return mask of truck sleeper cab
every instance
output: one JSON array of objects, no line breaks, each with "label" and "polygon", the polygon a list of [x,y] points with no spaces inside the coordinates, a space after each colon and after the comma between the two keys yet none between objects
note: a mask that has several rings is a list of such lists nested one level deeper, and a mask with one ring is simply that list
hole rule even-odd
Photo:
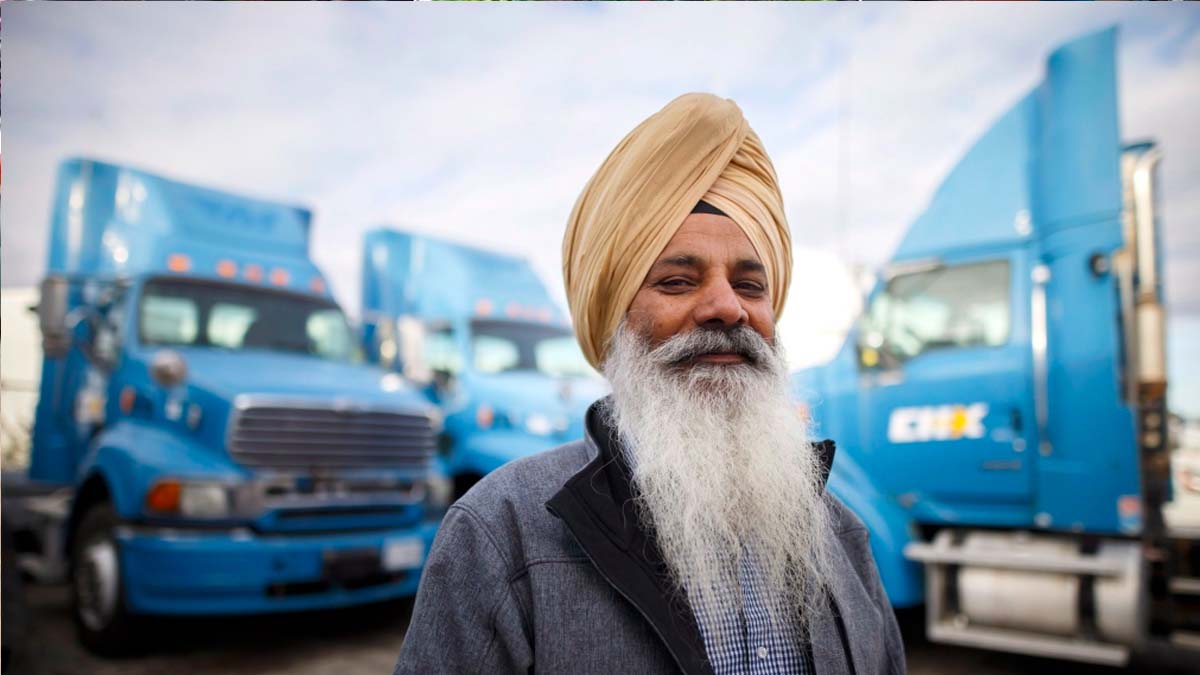
[{"label": "truck sleeper cab", "polygon": [[436,431],[433,410],[397,376],[360,364],[354,336],[307,253],[308,211],[177,183],[145,172],[89,160],[69,160],[60,168],[48,268],[39,310],[45,356],[33,441],[30,478],[71,491],[70,509],[63,528],[78,631],[85,646],[102,653],[117,653],[137,647],[136,618],[143,615],[259,613],[341,606],[412,595],[449,490],[434,465]]},{"label": "truck sleeper cab", "polygon": [[823,434],[838,438],[888,502],[905,510],[919,539],[890,553],[923,565],[928,637],[935,641],[1114,665],[1148,644],[1200,645],[1200,604],[1197,595],[1200,553],[1195,534],[1170,530],[1161,518],[1167,487],[1164,338],[1156,170],[1161,152],[1151,143],[1120,144],[1115,71],[1115,30],[1104,30],[1067,44],[1050,55],[1045,81],[997,121],[950,172],[925,211],[910,227],[869,298],[863,316],[831,363],[794,376]]}]

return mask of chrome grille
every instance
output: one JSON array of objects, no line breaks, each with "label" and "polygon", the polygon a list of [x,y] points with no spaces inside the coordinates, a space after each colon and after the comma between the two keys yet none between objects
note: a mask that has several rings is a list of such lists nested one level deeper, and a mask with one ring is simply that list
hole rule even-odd
[{"label": "chrome grille", "polygon": [[278,404],[251,404],[238,407],[231,427],[229,445],[232,457],[244,465],[275,468],[329,468],[340,467],[425,468],[431,463],[436,447],[436,439],[429,419],[423,415],[384,410],[347,410]]}]

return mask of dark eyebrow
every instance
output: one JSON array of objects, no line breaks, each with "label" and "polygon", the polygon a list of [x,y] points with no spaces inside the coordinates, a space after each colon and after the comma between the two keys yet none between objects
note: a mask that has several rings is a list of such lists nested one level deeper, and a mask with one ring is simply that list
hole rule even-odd
[{"label": "dark eyebrow", "polygon": [[742,272],[757,272],[765,274],[766,270],[764,265],[760,261],[749,259],[741,259],[735,265],[735,270]]},{"label": "dark eyebrow", "polygon": [[666,266],[673,267],[689,267],[698,269],[704,266],[698,256],[685,254],[681,254],[664,258],[659,260],[654,264],[653,268]]},{"label": "dark eyebrow", "polygon": [[[700,269],[704,267],[703,261],[697,255],[682,254],[664,258],[656,262],[652,269],[663,267],[689,267],[695,269]],[[746,273],[756,272],[765,274],[766,270],[764,265],[757,260],[745,258],[736,262],[734,268],[737,272]]]}]

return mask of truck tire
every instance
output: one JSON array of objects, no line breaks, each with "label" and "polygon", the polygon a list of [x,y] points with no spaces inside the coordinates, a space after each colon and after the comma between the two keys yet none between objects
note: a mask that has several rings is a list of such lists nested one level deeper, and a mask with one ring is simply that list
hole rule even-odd
[{"label": "truck tire", "polygon": [[135,617],[128,612],[125,603],[119,552],[115,532],[119,520],[110,503],[98,503],[89,508],[83,516],[73,538],[71,553],[71,585],[73,605],[73,616],[80,642],[89,650],[101,656],[124,656],[135,652],[136,642]]}]

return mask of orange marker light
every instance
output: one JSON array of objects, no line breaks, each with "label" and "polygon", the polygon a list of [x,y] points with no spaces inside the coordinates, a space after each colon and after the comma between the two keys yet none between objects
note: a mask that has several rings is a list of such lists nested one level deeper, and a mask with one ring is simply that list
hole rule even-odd
[{"label": "orange marker light", "polygon": [[514,302],[510,302],[506,307],[506,313],[508,317],[512,318],[516,318],[521,315],[522,310],[520,306]]},{"label": "orange marker light", "polygon": [[167,260],[167,266],[170,271],[180,273],[189,271],[191,267],[191,260],[187,255],[181,254],[171,254]]},{"label": "orange marker light", "polygon": [[313,277],[310,282],[310,289],[315,293],[323,293],[326,291],[326,287],[325,283],[322,278],[318,277]]},{"label": "orange marker light", "polygon": [[477,426],[481,429],[487,429],[491,427],[494,421],[494,412],[492,408],[486,404],[482,404],[477,408],[476,419]]},{"label": "orange marker light", "polygon": [[280,268],[276,268],[271,271],[270,278],[271,283],[278,286],[286,286],[288,283],[290,278],[288,272],[284,269]]},{"label": "orange marker light", "polygon": [[128,414],[132,412],[136,399],[136,390],[131,386],[126,386],[121,391],[119,397],[119,405],[120,409],[123,413]]},{"label": "orange marker light", "polygon": [[244,269],[244,275],[247,280],[255,282],[260,282],[263,278],[263,272],[262,267],[256,264],[247,264]]},{"label": "orange marker light", "polygon": [[237,268],[236,264],[230,260],[222,260],[218,262],[216,269],[219,276],[226,278],[231,278],[236,276]]},{"label": "orange marker light", "polygon": [[480,298],[475,305],[475,313],[480,316],[488,316],[492,313],[493,307],[491,300],[484,298]]},{"label": "orange marker light", "polygon": [[177,480],[166,480],[156,483],[147,494],[145,501],[146,508],[151,511],[164,512],[173,512],[178,511],[180,501],[181,485]]}]

